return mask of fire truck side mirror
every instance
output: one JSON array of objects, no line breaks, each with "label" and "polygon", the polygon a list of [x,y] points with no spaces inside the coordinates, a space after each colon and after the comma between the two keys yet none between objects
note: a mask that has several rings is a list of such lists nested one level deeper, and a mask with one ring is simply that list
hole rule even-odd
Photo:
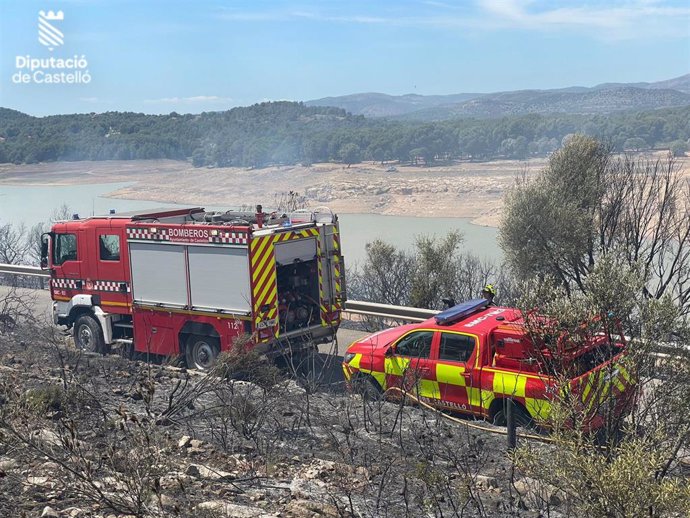
[{"label": "fire truck side mirror", "polygon": [[49,238],[51,234],[47,233],[41,234],[41,250],[40,265],[41,269],[47,269],[48,267]]}]

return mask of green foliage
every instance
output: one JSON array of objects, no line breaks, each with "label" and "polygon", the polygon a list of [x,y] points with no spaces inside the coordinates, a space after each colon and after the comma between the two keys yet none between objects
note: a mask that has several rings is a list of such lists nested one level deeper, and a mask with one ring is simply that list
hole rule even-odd
[{"label": "green foliage", "polygon": [[532,182],[521,177],[508,195],[498,238],[509,264],[520,278],[525,279],[535,276],[555,278],[568,293],[574,290],[588,293],[587,277],[594,272],[597,262],[611,255],[621,264],[639,272],[641,281],[637,291],[647,298],[661,298],[668,295],[686,313],[690,312],[690,270],[685,266],[690,248],[690,194],[672,158],[653,160],[633,156],[613,157],[609,146],[583,134],[568,137],[565,146],[551,156],[545,169]]},{"label": "green foliage", "polygon": [[49,411],[55,411],[64,410],[65,403],[67,395],[61,386],[54,385],[49,385],[31,389],[25,393],[23,399],[23,404],[26,409],[35,414],[42,415]]},{"label": "green foliage", "polygon": [[407,252],[379,239],[366,245],[366,261],[347,272],[349,298],[396,305],[406,305],[441,310],[444,306],[443,299],[447,297],[460,301],[476,298],[480,295],[483,286],[490,282],[499,287],[498,301],[508,304],[516,299],[513,280],[504,269],[461,250],[463,238],[459,232],[453,231],[442,237],[417,236],[413,251]]},{"label": "green foliage", "polygon": [[677,140],[672,142],[670,146],[670,151],[674,157],[683,157],[688,149],[687,143],[682,140]]},{"label": "green foliage", "polygon": [[523,115],[492,119],[459,119],[431,122],[373,119],[350,115],[340,108],[306,106],[302,103],[272,102],[237,108],[228,111],[191,114],[148,115],[140,113],[120,112],[62,115],[38,118],[0,107],[0,163],[29,163],[66,160],[156,159],[191,160],[195,166],[223,167],[228,166],[261,167],[272,164],[310,163],[342,160],[349,164],[363,160],[415,162],[421,159],[427,165],[453,158],[487,159],[492,158],[521,158],[553,152],[573,134],[582,133],[606,140],[618,151],[624,150],[627,141],[647,143],[644,147],[667,147],[669,142],[687,140],[690,136],[690,107],[640,112],[625,112],[606,115]]},{"label": "green foliage", "polygon": [[456,288],[458,280],[457,270],[458,250],[463,238],[459,232],[451,231],[442,239],[426,236],[418,236],[415,241],[416,251],[416,267],[412,276],[410,300],[412,306],[417,307],[432,308],[441,307],[441,299],[457,292]]},{"label": "green foliage", "polygon": [[[628,356],[617,361],[615,370],[605,367],[607,376],[615,376],[622,365],[635,384],[626,390],[636,390],[635,403],[627,416],[612,411],[617,396],[604,385],[592,386],[596,412],[604,417],[604,428],[595,435],[588,432],[583,424],[590,421],[590,414],[569,391],[571,372],[562,381],[561,390],[555,390],[548,422],[553,448],[534,448],[524,443],[515,454],[516,467],[525,474],[559,492],[561,500],[567,500],[574,516],[638,517],[686,516],[690,508],[690,493],[687,479],[678,465],[690,444],[690,401],[687,396],[690,386],[690,375],[687,348],[689,335],[680,308],[668,297],[657,299],[643,298],[640,289],[644,284],[643,272],[639,265],[629,265],[624,257],[610,253],[597,261],[584,283],[584,290],[568,295],[562,285],[547,277],[525,281],[522,286],[521,308],[531,335],[542,338],[564,333],[578,345],[578,337],[601,332],[610,339],[619,340],[618,332],[628,337]],[[652,356],[659,343],[670,339],[672,333],[678,350],[664,357]],[[545,319],[536,315],[547,315],[554,318]],[[597,361],[607,360],[603,354]]]},{"label": "green foliage", "polygon": [[361,149],[357,144],[353,143],[347,143],[340,148],[339,155],[341,160],[349,166],[353,164],[361,161],[362,157]]},{"label": "green foliage", "polygon": [[663,516],[687,516],[690,511],[690,490],[687,481],[674,477],[659,477],[668,460],[668,451],[650,438],[634,438],[617,447],[612,457],[597,455],[577,442],[555,435],[557,446],[546,453],[537,449],[521,448],[516,455],[516,466],[531,476],[558,489],[564,493],[576,516],[602,516],[628,518],[644,516],[658,517]]}]

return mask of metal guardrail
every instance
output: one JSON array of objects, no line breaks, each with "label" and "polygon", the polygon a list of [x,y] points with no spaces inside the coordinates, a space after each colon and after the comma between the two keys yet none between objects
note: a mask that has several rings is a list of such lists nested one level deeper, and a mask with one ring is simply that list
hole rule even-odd
[{"label": "metal guardrail", "polygon": [[402,320],[413,322],[421,322],[430,318],[439,313],[439,311],[419,308],[400,306],[369,302],[347,300],[345,306],[345,311],[351,314]]},{"label": "metal guardrail", "polygon": [[0,263],[0,274],[5,274],[24,275],[31,276],[48,278],[50,276],[48,272],[43,270],[39,267],[34,266],[16,265],[6,264]]},{"label": "metal guardrail", "polygon": [[[360,301],[347,301],[345,311],[349,313],[357,315],[370,316],[414,322],[420,322],[428,319],[438,313],[438,311],[425,309],[376,303]],[[0,274],[23,275],[38,277],[49,278],[50,276],[47,271],[35,266],[15,265],[0,263]]]},{"label": "metal guardrail", "polygon": [[[361,301],[347,300],[345,310],[346,312],[355,315],[370,316],[395,320],[399,320],[411,322],[421,322],[430,318],[439,313],[439,311],[426,309]],[[13,265],[0,263],[0,274],[23,275],[48,278],[50,275],[47,271],[35,266]],[[671,343],[657,343],[655,349],[656,355],[667,356],[676,355],[680,352],[678,346]],[[684,349],[690,352],[690,347],[681,345],[680,349]]]}]

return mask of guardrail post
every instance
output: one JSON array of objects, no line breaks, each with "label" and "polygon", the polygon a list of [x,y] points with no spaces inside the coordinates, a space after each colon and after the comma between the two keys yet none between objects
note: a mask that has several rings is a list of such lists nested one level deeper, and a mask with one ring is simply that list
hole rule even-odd
[{"label": "guardrail post", "polygon": [[514,406],[514,403],[512,399],[508,399],[506,402],[506,416],[507,436],[507,440],[508,448],[511,450],[515,449],[517,440],[516,429]]}]

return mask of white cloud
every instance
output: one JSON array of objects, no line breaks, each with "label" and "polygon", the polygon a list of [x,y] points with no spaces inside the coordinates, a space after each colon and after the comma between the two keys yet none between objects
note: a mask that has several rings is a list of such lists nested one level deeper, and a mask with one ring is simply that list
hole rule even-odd
[{"label": "white cloud", "polygon": [[324,9],[322,3],[302,10],[285,10],[245,11],[225,9],[219,14],[219,18],[230,21],[273,21],[310,20],[317,22],[393,25],[407,27],[432,27],[452,29],[484,30],[519,29],[535,31],[573,30],[604,39],[644,38],[653,35],[659,37],[688,37],[688,27],[690,23],[690,7],[673,5],[661,0],[620,0],[605,3],[555,2],[548,0],[475,0],[474,4],[454,3],[449,1],[425,0],[420,4],[426,7],[423,13],[397,10],[395,16],[385,10],[354,13]]},{"label": "white cloud", "polygon": [[669,37],[682,31],[688,37],[688,23],[690,19],[690,8],[665,5],[655,0],[628,0],[605,5],[576,3],[574,6],[554,7],[552,2],[536,2],[532,0],[478,0],[477,5],[490,17],[489,21],[507,27],[542,30],[548,30],[568,28],[603,29],[614,31],[605,36],[612,37],[624,37],[645,36],[650,29],[655,29],[662,25],[667,28]]}]

